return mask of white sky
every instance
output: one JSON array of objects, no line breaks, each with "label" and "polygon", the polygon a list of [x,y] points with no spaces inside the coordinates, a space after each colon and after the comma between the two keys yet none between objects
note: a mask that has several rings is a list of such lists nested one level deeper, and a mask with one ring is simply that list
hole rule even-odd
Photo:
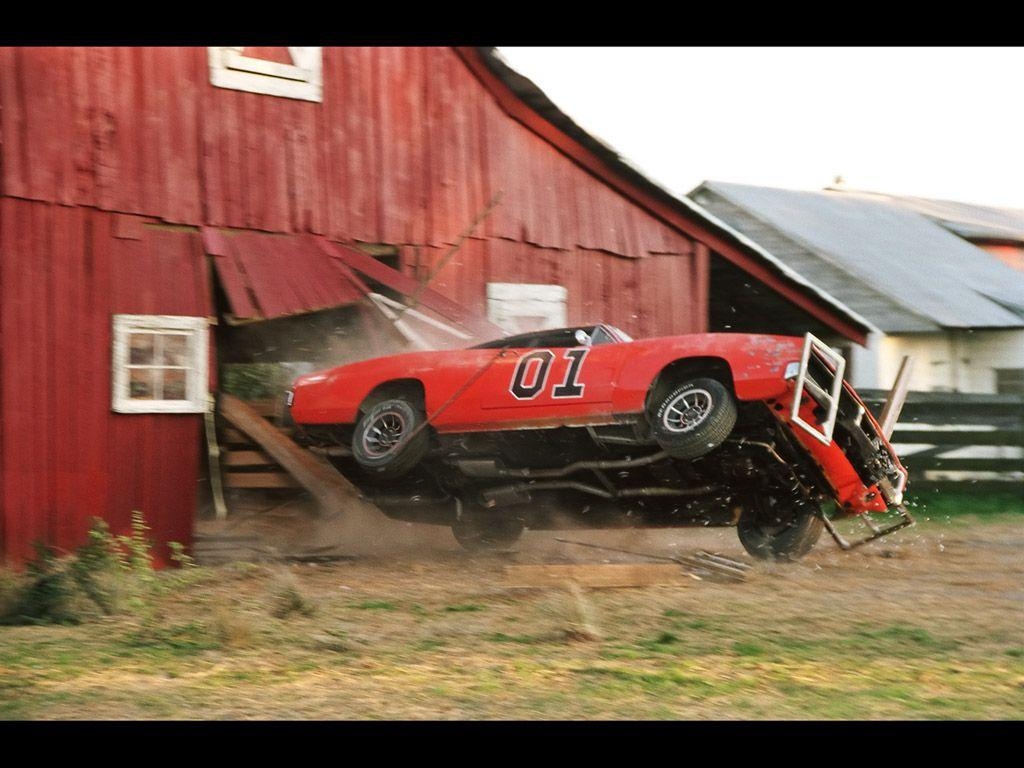
[{"label": "white sky", "polygon": [[1024,209],[1024,48],[547,48],[499,48],[508,65],[532,80],[581,127],[607,143],[651,179],[681,196],[706,179],[795,189],[820,190],[840,174],[848,188]]}]

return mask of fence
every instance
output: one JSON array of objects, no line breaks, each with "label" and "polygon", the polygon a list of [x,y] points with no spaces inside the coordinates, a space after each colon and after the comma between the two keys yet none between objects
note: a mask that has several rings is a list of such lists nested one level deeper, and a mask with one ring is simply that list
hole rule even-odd
[{"label": "fence", "polygon": [[[961,481],[985,480],[1024,483],[1024,396],[925,392],[910,392],[891,441],[914,479]],[[887,392],[880,390],[860,390],[859,393],[877,419],[881,411]]]}]

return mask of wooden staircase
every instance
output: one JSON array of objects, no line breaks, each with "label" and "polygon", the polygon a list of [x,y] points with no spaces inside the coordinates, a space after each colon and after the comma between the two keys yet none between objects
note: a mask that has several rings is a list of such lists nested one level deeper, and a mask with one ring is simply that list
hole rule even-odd
[{"label": "wooden staircase", "polygon": [[[256,443],[246,434],[220,418],[218,422],[218,439],[222,453],[221,459],[223,486],[228,489],[298,489],[302,486]],[[282,426],[282,401],[275,399],[244,401],[248,406],[284,436],[291,437],[294,429]]]},{"label": "wooden staircase", "polygon": [[226,488],[269,489],[305,489],[316,499],[322,509],[332,514],[360,512],[375,517],[382,517],[380,510],[361,497],[359,490],[324,458],[296,444],[281,423],[281,404],[245,402],[225,392],[218,397],[217,412],[221,424],[219,442],[226,447],[222,476]]}]

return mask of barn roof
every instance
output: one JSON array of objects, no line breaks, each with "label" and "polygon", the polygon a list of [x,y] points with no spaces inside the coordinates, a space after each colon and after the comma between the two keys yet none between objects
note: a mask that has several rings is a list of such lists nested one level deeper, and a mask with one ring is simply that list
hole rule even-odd
[{"label": "barn roof", "polygon": [[907,204],[890,201],[881,196],[831,191],[799,191],[708,181],[691,191],[691,196],[755,240],[768,243],[775,254],[887,332],[933,331],[942,328],[1024,328],[1024,276]]},{"label": "barn roof", "polygon": [[1024,243],[1024,209],[987,206],[961,202],[909,196],[899,196],[855,190],[828,190],[842,192],[846,195],[879,200],[918,212],[948,230],[969,241],[996,241]]},{"label": "barn roof", "polygon": [[762,246],[693,200],[675,195],[650,179],[604,142],[588,133],[552,102],[536,84],[507,65],[494,48],[461,49],[463,57],[473,68],[475,55],[493,76],[533,113],[561,132],[570,141],[560,142],[544,129],[528,125],[592,172],[596,171],[593,158],[626,185],[615,185],[635,201],[676,226],[684,225],[693,234],[695,225],[714,239],[708,244],[721,255],[734,260],[737,253],[741,255],[740,266],[770,284],[789,299],[852,338],[863,342],[865,331],[878,330],[871,321],[822,286],[809,279]]}]

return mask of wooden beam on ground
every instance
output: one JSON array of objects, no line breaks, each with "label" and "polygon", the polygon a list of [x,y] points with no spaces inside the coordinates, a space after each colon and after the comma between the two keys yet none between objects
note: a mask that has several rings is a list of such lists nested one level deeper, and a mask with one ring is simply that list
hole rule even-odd
[{"label": "wooden beam on ground", "polygon": [[357,488],[338,472],[325,460],[302,448],[282,433],[243,401],[223,392],[219,399],[219,410],[224,419],[243,432],[288,472],[292,477],[312,494],[324,509],[333,512],[356,511],[383,515],[377,507],[362,499]]},{"label": "wooden beam on ground", "polygon": [[505,567],[505,586],[522,588],[541,587],[565,587],[570,584],[594,588],[611,588],[662,585],[691,585],[695,579],[676,564],[615,564],[604,563],[600,564],[568,564],[510,565]]},{"label": "wooden beam on ground", "polygon": [[224,485],[229,488],[272,489],[278,488],[285,489],[302,487],[295,479],[285,472],[265,472],[247,473],[228,473],[224,479]]}]

